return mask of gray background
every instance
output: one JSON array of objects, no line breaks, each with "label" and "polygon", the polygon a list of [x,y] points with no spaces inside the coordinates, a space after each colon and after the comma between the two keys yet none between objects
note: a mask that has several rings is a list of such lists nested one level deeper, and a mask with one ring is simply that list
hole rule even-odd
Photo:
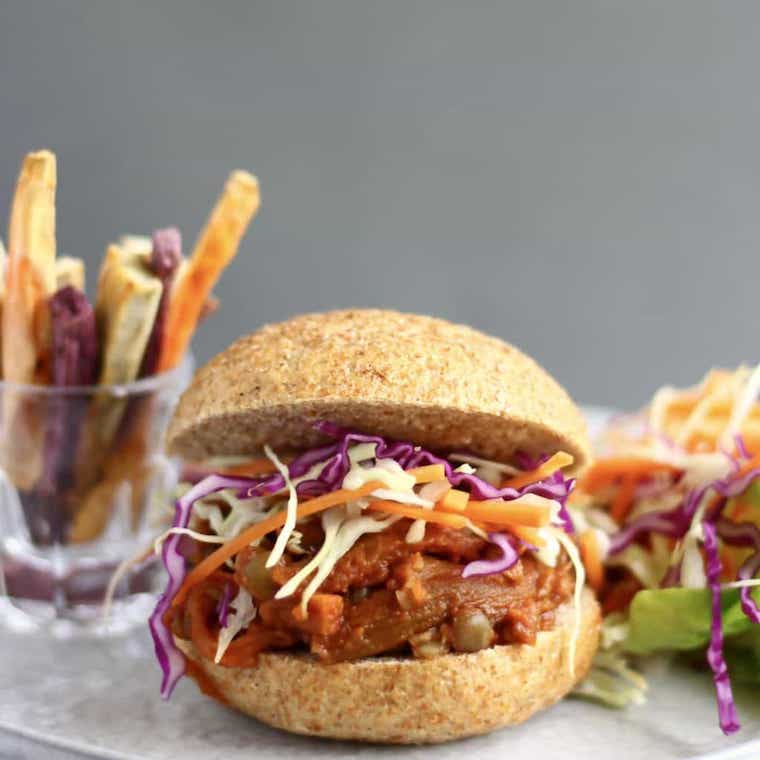
[{"label": "gray background", "polygon": [[[48,145],[59,153],[59,248],[89,260],[91,284],[105,243],[119,235],[173,223],[182,227],[189,247],[230,168],[255,170],[262,182],[263,208],[235,264],[217,288],[225,309],[199,331],[195,347],[203,360],[254,325],[302,310],[369,304],[436,313],[472,324],[521,344],[555,373],[580,400],[628,406],[640,403],[661,381],[693,382],[709,364],[759,360],[756,295],[760,281],[760,94],[760,4],[753,2],[646,1],[445,3],[435,0],[312,2],[229,0],[92,1],[0,0],[0,214],[6,211],[20,158],[29,149]],[[52,752],[0,734],[0,757],[53,757]]]},{"label": "gray background", "polygon": [[691,383],[711,364],[758,360],[757,294],[760,277],[760,87],[760,5],[752,2],[494,2],[491,7],[463,2],[252,2],[248,0],[117,2],[0,0],[0,208],[7,209],[19,161],[26,150],[47,145],[59,153],[59,248],[88,259],[91,285],[105,244],[119,234],[178,223],[189,248],[230,168],[247,167],[260,176],[264,206],[237,259],[218,287],[224,309],[197,334],[196,351],[203,360],[257,324],[306,310],[365,304],[436,313],[511,339],[537,357],[582,401],[632,406],[641,402],[661,382]]}]

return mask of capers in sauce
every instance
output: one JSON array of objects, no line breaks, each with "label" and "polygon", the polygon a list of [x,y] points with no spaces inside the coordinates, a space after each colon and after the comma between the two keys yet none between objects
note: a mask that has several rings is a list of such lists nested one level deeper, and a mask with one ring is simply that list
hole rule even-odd
[{"label": "capers in sauce", "polygon": [[475,652],[491,646],[495,638],[494,629],[486,615],[479,611],[461,613],[454,618],[452,628],[452,636],[454,648],[461,652]]},{"label": "capers in sauce", "polygon": [[245,584],[248,590],[255,599],[260,600],[265,600],[273,598],[277,590],[277,586],[272,578],[270,569],[266,568],[266,561],[268,557],[268,552],[257,550],[251,556],[247,562],[244,571]]},{"label": "capers in sauce", "polygon": [[369,594],[369,588],[365,587],[361,587],[353,589],[349,592],[349,599],[353,604],[360,602],[366,598]]}]

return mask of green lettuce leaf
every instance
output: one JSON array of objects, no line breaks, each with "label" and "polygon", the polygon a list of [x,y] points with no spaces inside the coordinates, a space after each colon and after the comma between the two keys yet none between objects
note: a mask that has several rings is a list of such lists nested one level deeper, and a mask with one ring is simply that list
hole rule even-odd
[{"label": "green lettuce leaf", "polygon": [[[705,647],[710,641],[711,607],[710,591],[701,589],[669,588],[663,589],[643,590],[637,593],[630,606],[628,635],[624,645],[625,650],[633,654],[647,654],[664,651],[684,651]],[[733,589],[722,592],[723,629],[725,638],[739,636],[757,628],[744,614],[741,608],[738,590]],[[760,587],[753,592],[754,597],[760,601]],[[760,649],[750,648],[757,654]]]},{"label": "green lettuce leaf", "polygon": [[760,686],[760,625],[753,625],[749,631],[734,638],[727,642],[726,655],[728,666],[735,681],[742,684],[754,686]]},{"label": "green lettuce leaf", "polygon": [[742,500],[753,504],[760,507],[760,481],[756,480],[755,479],[747,489],[742,496]]}]

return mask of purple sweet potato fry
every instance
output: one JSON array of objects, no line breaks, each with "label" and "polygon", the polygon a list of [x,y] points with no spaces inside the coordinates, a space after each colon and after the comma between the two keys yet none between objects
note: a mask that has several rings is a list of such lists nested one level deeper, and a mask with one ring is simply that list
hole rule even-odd
[{"label": "purple sweet potato fry", "polygon": [[156,370],[165,327],[171,285],[182,258],[181,247],[181,234],[177,228],[166,228],[154,232],[152,237],[153,247],[150,259],[150,268],[153,274],[161,280],[163,288],[159,305],[143,358],[139,374],[140,377],[145,377],[153,374]]},{"label": "purple sweet potato fry", "polygon": [[[97,376],[97,337],[94,311],[83,293],[72,286],[65,286],[52,295],[48,302],[51,317],[52,367],[52,381],[55,386],[80,386],[93,384]],[[71,487],[74,477],[73,473],[76,445],[80,428],[87,409],[87,398],[75,395],[51,396],[47,399],[43,472],[35,490],[41,496],[59,494]],[[50,515],[51,534],[58,534],[58,517]]]},{"label": "purple sweet potato fry", "polygon": [[97,376],[97,334],[94,311],[83,292],[71,286],[64,286],[51,297],[49,302],[52,327],[52,374],[53,384],[57,386],[88,385],[94,383]]}]

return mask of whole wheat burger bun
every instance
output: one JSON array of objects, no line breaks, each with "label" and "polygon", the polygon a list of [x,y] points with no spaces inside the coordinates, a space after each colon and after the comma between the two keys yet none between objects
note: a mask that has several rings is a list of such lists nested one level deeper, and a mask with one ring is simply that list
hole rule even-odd
[{"label": "whole wheat burger bun", "polygon": [[210,456],[256,454],[266,443],[276,449],[308,448],[327,441],[312,428],[315,421],[324,420],[384,437],[406,440],[439,451],[467,451],[489,459],[508,462],[518,450],[536,456],[563,449],[574,455],[576,470],[588,462],[590,449],[584,419],[563,388],[536,362],[511,345],[473,329],[436,318],[376,309],[354,309],[298,316],[281,323],[268,325],[237,341],[199,370],[181,399],[167,436],[171,453],[199,461]]},{"label": "whole wheat burger bun", "polygon": [[447,654],[429,659],[383,657],[328,665],[321,664],[304,655],[270,653],[261,655],[256,668],[239,669],[220,666],[198,655],[190,642],[176,638],[176,643],[205,675],[198,680],[210,695],[267,724],[295,733],[333,738],[399,744],[438,743],[487,732],[519,723],[562,698],[587,673],[598,644],[600,613],[593,594],[586,588],[582,597],[580,634],[575,645],[574,672],[569,668],[569,647],[575,619],[573,604],[566,604],[557,611],[557,623],[553,630],[539,633],[535,645],[497,646],[470,654]]}]

